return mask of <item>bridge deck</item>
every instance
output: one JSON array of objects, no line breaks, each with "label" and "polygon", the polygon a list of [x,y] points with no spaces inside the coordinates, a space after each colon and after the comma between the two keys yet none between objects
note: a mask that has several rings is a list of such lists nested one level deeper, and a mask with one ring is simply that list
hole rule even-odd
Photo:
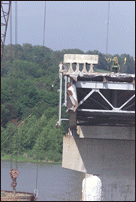
[{"label": "bridge deck", "polygon": [[[81,73],[77,74],[73,73],[66,76],[70,78],[70,79],[73,86],[75,86],[77,97],[78,106],[76,110],[77,114],[77,125],[106,125],[127,126],[135,126],[135,75],[133,74],[127,75],[129,74],[113,73],[95,73],[85,74],[81,75]],[[69,110],[72,110],[72,107],[70,105]],[[70,100],[67,101],[70,103]]]}]

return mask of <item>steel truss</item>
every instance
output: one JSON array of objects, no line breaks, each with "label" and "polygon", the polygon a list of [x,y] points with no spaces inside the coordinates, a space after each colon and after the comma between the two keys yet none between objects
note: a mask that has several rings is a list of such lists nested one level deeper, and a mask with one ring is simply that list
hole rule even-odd
[{"label": "steel truss", "polygon": [[110,83],[111,82],[105,83],[107,84],[100,82],[91,81],[87,82],[78,81],[73,85],[76,85],[77,93],[78,104],[77,115],[77,120],[79,125],[106,125],[104,124],[113,125],[120,125],[131,126],[135,124],[134,120],[135,112],[135,88],[134,84],[130,83],[118,83],[114,82]]},{"label": "steel truss", "polygon": [[5,40],[7,31],[7,27],[8,23],[10,10],[11,6],[11,1],[1,1],[1,56],[2,56],[4,48]]},{"label": "steel truss", "polygon": [[74,72],[71,62],[69,67],[62,63],[59,65],[60,69],[60,102],[59,119],[58,124],[60,125],[62,120],[61,115],[62,85],[63,75],[65,80],[65,88],[64,86],[65,94],[64,92],[65,97],[63,106],[67,106],[67,112],[71,111],[76,114],[76,121],[77,125],[106,125],[126,126],[130,127],[135,125],[135,74],[130,74],[132,75],[117,73],[100,73],[88,72],[84,71],[86,64],[83,65],[83,70],[79,70],[79,65],[78,63]]}]

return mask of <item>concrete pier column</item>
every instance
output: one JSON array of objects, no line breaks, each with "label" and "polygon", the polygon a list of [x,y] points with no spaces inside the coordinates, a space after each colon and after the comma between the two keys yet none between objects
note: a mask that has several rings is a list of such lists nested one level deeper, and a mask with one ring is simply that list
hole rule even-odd
[{"label": "concrete pier column", "polygon": [[85,178],[83,179],[82,186],[82,201],[101,201],[102,199],[102,183],[99,177],[98,177],[94,175],[89,174],[85,174]]}]

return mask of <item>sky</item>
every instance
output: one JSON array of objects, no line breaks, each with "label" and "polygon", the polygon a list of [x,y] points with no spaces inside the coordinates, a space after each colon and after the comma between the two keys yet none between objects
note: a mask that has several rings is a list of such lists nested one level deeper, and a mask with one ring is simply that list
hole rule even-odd
[{"label": "sky", "polygon": [[[45,1],[17,1],[17,16],[18,14],[17,23],[17,43],[21,45],[28,43],[34,45],[43,45],[43,35],[45,38],[44,45],[49,48],[53,50],[73,49],[77,48],[85,52],[85,53],[90,50],[97,50],[102,53],[106,54],[107,23],[108,19],[108,1],[46,1],[46,7],[45,30],[45,36],[44,33],[44,23]],[[135,1],[110,1],[109,20],[108,48],[108,53],[112,55],[116,54],[120,55],[125,53],[135,57]],[[15,36],[14,32],[15,28],[15,1],[12,1],[12,25],[13,35],[12,43],[15,44]],[[10,19],[9,21],[6,39],[6,44],[10,44]]]}]

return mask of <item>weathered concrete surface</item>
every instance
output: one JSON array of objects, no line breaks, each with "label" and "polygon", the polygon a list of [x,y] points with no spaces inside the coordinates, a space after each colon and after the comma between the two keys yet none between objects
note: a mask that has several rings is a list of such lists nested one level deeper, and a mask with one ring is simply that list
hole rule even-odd
[{"label": "weathered concrete surface", "polygon": [[135,171],[134,166],[135,168],[135,142],[132,140],[119,140],[103,139],[99,139],[75,138],[75,140],[72,136],[68,136],[63,138],[63,160],[62,165],[63,167],[75,170],[92,174],[98,174],[98,175],[110,172],[117,174],[122,174],[122,170],[124,175],[126,176],[134,176]]},{"label": "weathered concrete surface", "polygon": [[62,167],[95,175],[99,176],[102,182],[103,186],[103,200],[122,200],[120,201],[128,200],[133,201],[135,198],[134,180],[135,178],[135,140],[112,139],[92,138],[74,138],[71,136],[67,136],[63,138],[63,156]]},{"label": "weathered concrete surface", "polygon": [[77,126],[77,134],[79,134],[79,137],[82,138],[94,138],[111,139],[118,139],[135,140],[135,128],[133,127],[125,127],[109,126],[104,127],[106,126]]},{"label": "weathered concrete surface", "polygon": [[102,201],[135,201],[135,177],[129,176],[131,177],[123,175],[123,171],[122,170],[122,175],[115,175],[114,173],[110,173],[110,175],[105,175],[99,176],[102,182]]}]

